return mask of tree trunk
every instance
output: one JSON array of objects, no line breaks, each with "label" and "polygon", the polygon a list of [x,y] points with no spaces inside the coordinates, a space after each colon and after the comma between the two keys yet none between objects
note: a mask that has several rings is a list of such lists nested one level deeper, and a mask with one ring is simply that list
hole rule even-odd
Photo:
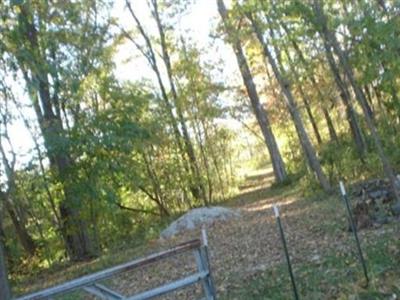
[{"label": "tree trunk", "polygon": [[[322,140],[317,123],[312,112],[310,104],[310,101],[308,97],[305,93],[302,86],[302,85],[301,81],[298,85],[299,91],[308,116],[311,124],[318,144],[320,145],[322,144]],[[297,71],[294,65],[294,63],[287,49],[285,47],[285,52],[288,59],[289,64],[291,72],[293,73],[294,77],[300,79],[300,76]]]},{"label": "tree trunk", "polygon": [[384,172],[390,181],[392,190],[396,200],[400,205],[400,193],[397,188],[397,180],[395,176],[390,162],[385,153],[381,139],[374,124],[374,120],[371,118],[366,97],[357,83],[353,71],[345,53],[342,50],[334,34],[328,29],[326,17],[318,0],[314,0],[314,10],[322,28],[322,35],[332,46],[344,71],[348,78],[358,101],[363,111],[366,122],[369,129],[382,164]]},{"label": "tree trunk", "polygon": [[141,23],[133,10],[129,0],[125,0],[126,5],[130,13],[136,24],[138,30],[145,41],[147,49],[145,50],[140,46],[136,43],[135,39],[131,37],[129,33],[124,31],[125,36],[130,40],[143,55],[146,59],[155,73],[158,84],[160,88],[161,93],[161,97],[164,102],[171,124],[175,138],[175,141],[182,157],[182,161],[181,162],[186,173],[190,176],[190,182],[189,187],[194,198],[199,200],[199,188],[196,187],[190,174],[193,169],[188,164],[187,158],[188,154],[182,142],[183,137],[179,129],[178,122],[174,112],[174,107],[170,100],[166,89],[161,76],[161,72],[158,66],[155,53],[153,47],[152,43],[149,37],[145,31]]},{"label": "tree trunk", "polygon": [[155,197],[150,197],[151,199],[155,201],[157,205],[160,212],[160,216],[162,217],[166,216],[170,216],[170,213],[166,207],[163,200],[160,182],[159,183],[158,177],[152,165],[151,161],[151,157],[147,158],[146,153],[142,151],[142,156],[145,164],[146,166],[146,170],[150,179],[153,188],[154,196]]},{"label": "tree trunk", "polygon": [[8,276],[4,251],[3,240],[1,236],[0,237],[0,299],[3,300],[11,300],[11,292],[8,280]]},{"label": "tree trunk", "polygon": [[[0,153],[3,164],[5,171],[5,175],[7,182],[7,191],[4,192],[0,189],[0,199],[9,215],[14,226],[15,232],[22,246],[26,253],[30,256],[34,256],[36,249],[36,245],[33,239],[28,232],[26,225],[26,219],[22,213],[24,208],[20,208],[18,209],[16,201],[12,198],[15,197],[17,192],[16,189],[15,175],[14,164],[15,160],[9,161],[2,143],[2,136],[0,136]],[[4,134],[8,138],[8,134],[6,131]],[[13,157],[16,157],[12,149]]]},{"label": "tree trunk", "polygon": [[271,158],[275,179],[278,183],[284,181],[287,177],[284,163],[282,158],[274,135],[272,131],[267,111],[265,110],[260,102],[256,87],[239,39],[235,38],[236,34],[233,30],[232,26],[230,26],[225,5],[224,4],[223,0],[217,0],[218,9],[224,24],[226,33],[232,41],[232,46],[235,53],[236,57],[245,87],[258,123],[260,127]]},{"label": "tree trunk", "polygon": [[[147,47],[146,51],[141,48],[129,34],[130,33],[125,32],[125,36],[134,43],[134,44],[147,60],[154,72],[156,76],[159,87],[160,87],[161,95],[167,109],[167,113],[170,119],[177,145],[182,155],[184,153],[184,149],[181,141],[182,137],[180,132],[176,118],[173,111],[173,106],[170,101],[165,88],[157,62],[155,53],[153,47],[152,43],[149,37],[146,33],[141,23],[137,17],[131,6],[130,1],[126,0],[126,4],[129,11],[136,24],[138,30],[145,41],[146,47]],[[185,157],[182,158],[185,160]]]},{"label": "tree trunk", "polygon": [[74,191],[73,180],[70,173],[74,165],[67,148],[62,146],[67,138],[62,126],[62,122],[54,113],[54,103],[50,94],[51,87],[48,78],[49,74],[47,68],[48,64],[42,49],[39,44],[38,33],[37,29],[32,21],[33,17],[26,3],[20,6],[19,24],[21,32],[25,37],[28,42],[28,49],[31,53],[31,60],[28,62],[24,56],[18,56],[19,61],[28,89],[37,117],[44,141],[50,163],[50,167],[55,171],[63,187],[64,197],[59,206],[60,214],[62,225],[62,232],[66,245],[67,252],[72,260],[81,260],[93,257],[97,254],[95,249],[97,249],[89,237],[87,224],[81,213],[82,206],[77,191]]},{"label": "tree trunk", "polygon": [[[36,251],[36,245],[33,239],[28,232],[26,226],[22,223],[18,217],[16,212],[12,206],[8,199],[3,199],[3,202],[13,224],[17,237],[26,253],[30,256],[34,256]],[[1,198],[6,197],[8,197],[2,193],[4,192],[0,192],[2,194]]]},{"label": "tree trunk", "polygon": [[327,125],[330,138],[330,140],[334,142],[338,142],[338,137],[336,131],[334,127],[333,122],[330,115],[328,110],[324,106],[324,104],[322,104],[322,109]]},{"label": "tree trunk", "polygon": [[169,80],[171,92],[174,100],[177,114],[181,127],[185,149],[189,159],[189,164],[191,171],[193,177],[191,185],[191,189],[192,193],[196,199],[201,199],[204,201],[204,205],[208,206],[207,198],[204,186],[202,182],[200,171],[193,145],[191,141],[187,126],[185,121],[175,85],[173,78],[170,58],[167,45],[164,31],[159,14],[157,0],[153,0],[151,1],[153,8],[153,14],[157,24],[161,44],[162,56],[167,72],[167,76]]},{"label": "tree trunk", "polygon": [[320,134],[319,131],[317,123],[314,117],[310,106],[309,99],[304,93],[302,87],[299,87],[301,96],[308,116],[311,124],[318,144],[321,145],[322,143],[322,139]]},{"label": "tree trunk", "polygon": [[[312,72],[309,68],[309,64],[307,63],[302,51],[301,50],[295,39],[293,39],[290,35],[289,29],[287,27],[282,21],[280,24],[289,38],[302,64],[306,71],[308,77],[320,100],[323,101],[324,97],[322,92],[318,85],[314,76]],[[328,130],[330,136],[330,140],[337,142],[338,140],[337,134],[333,124],[332,120],[328,111],[322,102],[320,106],[327,124]]]},{"label": "tree trunk", "polygon": [[208,127],[204,120],[201,120],[201,125],[203,129],[205,135],[205,139],[206,145],[210,145],[210,153],[212,161],[214,165],[219,183],[220,188],[222,196],[222,198],[225,202],[226,199],[225,194],[225,187],[224,182],[222,178],[219,162],[215,153],[214,149],[215,145],[210,141],[210,139],[208,131]]},{"label": "tree trunk", "polygon": [[298,136],[301,145],[310,167],[315,174],[322,188],[327,192],[331,192],[331,187],[324,173],[316,155],[314,148],[310,141],[299,112],[294,98],[290,89],[289,82],[284,78],[283,78],[280,70],[265,41],[256,20],[251,15],[247,15],[250,21],[257,38],[262,46],[263,52],[266,59],[269,63],[280,86],[286,100],[285,102],[294,123]]},{"label": "tree trunk", "polygon": [[365,155],[366,151],[366,146],[361,128],[360,128],[354,108],[351,102],[351,97],[347,85],[342,78],[339,70],[334,59],[331,48],[328,43],[324,40],[325,53],[331,70],[340,93],[340,97],[344,106],[346,111],[346,115],[349,123],[350,128],[356,147],[362,161]]},{"label": "tree trunk", "polygon": [[370,112],[370,116],[373,120],[375,117],[373,102],[371,92],[369,87],[368,84],[365,84],[364,87],[365,95],[367,96],[368,102],[368,108]]}]

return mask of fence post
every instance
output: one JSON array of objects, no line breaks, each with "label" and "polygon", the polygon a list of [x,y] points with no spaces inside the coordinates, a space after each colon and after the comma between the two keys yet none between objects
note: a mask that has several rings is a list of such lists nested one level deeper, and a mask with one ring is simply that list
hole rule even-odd
[{"label": "fence post", "polygon": [[364,274],[366,281],[366,286],[368,286],[369,282],[369,278],[368,276],[366,264],[363,255],[358,236],[357,229],[355,225],[350,206],[347,194],[344,185],[342,181],[340,181],[339,184],[342,198],[346,208],[348,215],[349,222],[353,233],[357,248],[359,259],[363,269]]},{"label": "fence post", "polygon": [[274,212],[277,222],[280,234],[280,235],[284,250],[289,273],[292,285],[294,295],[294,299],[297,300],[299,299],[298,293],[293,273],[290,258],[287,247],[286,240],[284,235],[283,228],[281,222],[279,211],[278,207],[275,204],[273,207]]},{"label": "fence post", "polygon": [[198,270],[199,272],[204,271],[208,272],[208,276],[202,280],[203,289],[207,300],[216,300],[216,294],[212,279],[209,261],[208,248],[208,242],[206,232],[203,227],[201,231],[202,235],[202,243],[201,247],[195,250],[194,253]]}]

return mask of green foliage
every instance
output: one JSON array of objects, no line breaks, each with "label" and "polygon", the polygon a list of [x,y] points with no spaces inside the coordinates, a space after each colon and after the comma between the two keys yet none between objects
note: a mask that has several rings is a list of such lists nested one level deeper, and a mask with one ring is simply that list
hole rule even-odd
[{"label": "green foliage", "polygon": [[[211,65],[206,58],[214,54],[194,43],[189,35],[173,28],[180,18],[194,7],[192,1],[162,1],[159,7],[166,37],[166,48],[171,60],[171,83],[164,74],[167,62],[157,57],[150,68],[161,70],[160,81],[121,82],[115,75],[115,61],[119,47],[127,47],[123,37],[131,38],[142,56],[149,61],[150,51],[134,33],[140,32],[132,19],[133,35],[129,28],[121,32],[123,26],[110,16],[112,3],[107,1],[63,1],[49,4],[45,1],[13,1],[0,3],[0,76],[1,98],[0,143],[5,150],[1,154],[0,188],[2,193],[0,229],[4,229],[7,257],[13,277],[36,273],[68,260],[61,209],[70,194],[74,196],[69,208],[76,210],[99,251],[111,253],[112,249],[138,245],[157,236],[162,225],[190,208],[223,201],[236,192],[251,169],[264,168],[270,163],[264,141],[254,120],[244,89],[225,82],[224,65]],[[264,62],[265,57],[246,16],[250,14],[258,18],[260,27],[281,67],[324,171],[333,187],[341,179],[352,182],[371,177],[382,177],[383,168],[360,105],[356,103],[348,77],[333,50],[333,60],[338,63],[338,72],[349,92],[349,100],[365,139],[367,151],[361,158],[349,129],[348,115],[326,54],[333,45],[325,41],[322,33],[325,29],[336,36],[358,84],[367,98],[386,154],[396,173],[400,167],[400,144],[398,136],[400,125],[399,77],[400,73],[399,50],[400,46],[398,8],[395,3],[376,1],[341,2],[319,1],[326,17],[327,29],[315,9],[315,3],[307,5],[301,1],[233,1],[227,17],[227,28],[235,32],[225,41],[241,43],[248,57],[263,106],[269,113],[271,124],[289,175],[283,186],[294,185],[307,196],[320,191],[315,175],[311,172],[287,110],[278,82]],[[14,136],[8,137],[8,125],[22,122],[29,130],[35,143],[25,162],[12,147]],[[4,199],[16,213],[23,231],[31,236],[37,247],[35,254],[30,256],[17,234],[18,230]],[[307,98],[322,138],[322,144],[313,139],[313,130],[302,98]],[[156,54],[160,51],[160,37],[153,37],[145,24],[144,31]],[[277,296],[282,265],[268,274],[277,276],[277,282],[268,287],[273,296]],[[337,141],[331,137],[322,108],[328,113],[338,137]],[[343,284],[336,275],[322,279],[331,284]],[[205,198],[196,197],[194,190],[203,186]],[[12,169],[7,167],[7,162],[13,155],[18,158]],[[328,256],[323,266],[331,268],[336,261]],[[308,274],[309,268],[302,266],[299,274]],[[321,295],[321,290],[315,289],[310,297]],[[390,264],[383,258],[375,266]],[[193,157],[189,157],[188,144],[193,148]],[[235,122],[241,122],[242,127],[230,127]],[[184,125],[189,135],[184,137]]]}]

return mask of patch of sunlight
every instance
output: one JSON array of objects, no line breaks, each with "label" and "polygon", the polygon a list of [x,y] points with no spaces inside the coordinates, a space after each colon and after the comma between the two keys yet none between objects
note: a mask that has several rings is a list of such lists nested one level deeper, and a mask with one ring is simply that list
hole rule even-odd
[{"label": "patch of sunlight", "polygon": [[266,176],[273,172],[273,170],[272,166],[268,166],[270,167],[267,167],[259,169],[247,171],[246,176],[250,177],[255,176],[266,175]]},{"label": "patch of sunlight", "polygon": [[271,209],[274,205],[283,206],[289,205],[296,201],[296,197],[291,197],[289,198],[283,199],[275,202],[270,199],[262,201],[252,204],[247,207],[245,207],[242,209],[248,212],[256,212],[263,211]]}]

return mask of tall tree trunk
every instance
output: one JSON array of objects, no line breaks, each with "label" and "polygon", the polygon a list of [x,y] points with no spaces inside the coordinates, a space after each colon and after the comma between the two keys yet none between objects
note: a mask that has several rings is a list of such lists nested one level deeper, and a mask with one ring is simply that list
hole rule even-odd
[{"label": "tall tree trunk", "polygon": [[86,222],[81,213],[82,207],[78,194],[74,187],[73,179],[70,174],[74,165],[67,148],[60,145],[67,138],[62,126],[62,121],[54,114],[54,102],[51,97],[50,92],[51,89],[48,77],[47,63],[43,50],[39,44],[38,32],[32,20],[33,16],[27,3],[20,6],[19,23],[21,34],[25,37],[28,42],[28,50],[32,55],[29,61],[23,56],[16,57],[19,61],[37,117],[42,134],[49,159],[51,168],[55,171],[63,187],[64,197],[59,206],[63,234],[69,256],[73,260],[82,260],[95,256],[97,248],[90,239]]},{"label": "tall tree trunk", "polygon": [[364,87],[365,95],[367,96],[368,102],[370,113],[371,118],[374,119],[375,117],[373,101],[371,92],[369,87],[368,84],[365,84]]},{"label": "tall tree trunk", "polygon": [[[14,169],[15,160],[10,161],[7,157],[2,141],[3,135],[4,134],[8,139],[8,134],[9,133],[5,132],[0,137],[0,154],[4,169],[5,169],[5,175],[7,182],[7,191],[4,192],[0,190],[0,199],[9,215],[14,226],[17,237],[26,253],[30,256],[34,256],[36,249],[36,245],[32,237],[28,232],[26,225],[26,219],[23,214],[23,208],[18,208],[17,205],[18,205],[17,201],[13,201],[16,194],[15,170]],[[11,150],[11,151],[15,159],[15,153]]]},{"label": "tall tree trunk", "polygon": [[8,280],[8,275],[6,265],[6,261],[4,252],[3,239],[1,235],[0,236],[0,299],[3,300],[11,300],[11,292]]},{"label": "tall tree trunk", "polygon": [[[303,89],[302,84],[300,81],[298,85],[299,92],[306,110],[309,119],[311,124],[318,144],[321,145],[322,141],[322,140],[317,123],[312,112],[310,104],[310,101],[308,97],[305,93]],[[294,65],[294,63],[290,55],[289,51],[285,48],[284,50],[289,62],[290,69],[294,76],[296,78],[300,79],[300,76],[297,71]]]},{"label": "tall tree trunk", "polygon": [[27,230],[26,226],[27,225],[22,223],[18,217],[16,212],[12,206],[8,199],[4,199],[4,198],[8,198],[1,190],[0,192],[1,196],[0,197],[1,198],[14,226],[15,232],[22,246],[26,253],[30,256],[34,256],[36,251],[36,245],[33,239]]},{"label": "tall tree trunk", "polygon": [[[294,38],[290,34],[289,30],[285,24],[282,21],[280,24],[285,32],[289,38],[294,48],[296,53],[300,60],[313,87],[313,88],[317,93],[319,99],[323,102],[324,96],[318,84],[317,83],[313,73],[312,72],[309,67],[309,64],[307,63],[302,51]],[[322,102],[320,106],[323,113],[327,125],[330,138],[331,141],[338,141],[337,133],[333,125],[333,122],[327,109]]]},{"label": "tall tree trunk", "polygon": [[167,94],[167,91],[164,84],[161,76],[161,72],[158,66],[156,57],[151,40],[145,31],[141,23],[133,10],[129,0],[126,0],[126,5],[130,13],[136,24],[136,26],[145,41],[146,47],[147,49],[145,50],[135,42],[137,41],[128,33],[124,31],[125,36],[132,42],[143,55],[147,60],[155,74],[161,93],[161,97],[164,102],[173,130],[175,136],[176,142],[181,154],[184,154],[184,148],[181,141],[182,137],[178,127],[178,123],[174,114],[173,110],[173,106]]},{"label": "tall tree trunk", "polygon": [[[208,126],[204,120],[201,120],[201,125],[203,129],[205,136],[205,141],[206,145],[209,145],[209,150],[211,157],[212,161],[214,165],[219,183],[220,189],[222,195],[222,199],[225,201],[226,199],[225,194],[225,190],[224,181],[222,180],[222,176],[220,168],[220,163],[217,158],[214,147],[216,147],[216,145],[212,144],[212,143],[209,136],[208,129],[209,131]],[[227,181],[229,180],[228,178]]]},{"label": "tall tree trunk", "polygon": [[366,122],[369,129],[383,167],[384,172],[390,181],[392,190],[396,200],[400,205],[400,193],[397,187],[397,180],[395,176],[390,162],[385,153],[381,139],[378,133],[373,119],[371,118],[367,100],[356,80],[351,66],[346,55],[342,50],[338,41],[337,40],[335,34],[328,30],[327,19],[320,4],[319,0],[314,0],[314,11],[322,28],[322,35],[332,46],[347,77],[350,83],[358,101],[363,111]]},{"label": "tall tree trunk", "polygon": [[337,86],[339,90],[340,97],[345,108],[347,117],[352,135],[354,141],[358,152],[362,161],[364,157],[366,152],[366,146],[363,134],[361,129],[353,106],[351,102],[351,97],[347,85],[340,74],[339,68],[338,67],[333,56],[331,48],[328,43],[324,40],[325,54],[332,73]]},{"label": "tall tree trunk", "polygon": [[61,219],[57,210],[57,206],[56,205],[55,200],[50,189],[50,181],[46,175],[45,167],[43,163],[44,155],[41,150],[40,147],[37,136],[35,136],[34,131],[32,127],[23,113],[21,109],[21,106],[14,98],[13,101],[24,124],[29,133],[31,138],[34,143],[34,147],[36,151],[38,157],[38,161],[41,174],[41,176],[43,179],[44,188],[46,192],[48,201],[54,215],[56,222],[53,222],[55,227],[57,231],[61,225]]},{"label": "tall tree trunk", "polygon": [[225,6],[223,0],[217,0],[218,9],[224,24],[226,33],[232,41],[231,43],[234,51],[244,84],[256,118],[261,130],[271,158],[275,179],[278,183],[284,181],[287,177],[286,169],[273,133],[271,127],[267,112],[263,107],[260,101],[254,81],[239,39],[236,37],[236,33],[228,20],[227,11]]},{"label": "tall tree trunk", "polygon": [[309,119],[311,124],[318,144],[321,145],[322,143],[322,139],[319,131],[318,126],[311,109],[310,102],[309,98],[305,94],[301,86],[299,86],[299,89],[301,97],[307,113]]},{"label": "tall tree trunk", "polygon": [[163,60],[167,71],[167,75],[170,85],[171,92],[174,100],[177,114],[181,127],[185,149],[189,159],[189,163],[193,178],[192,180],[191,189],[194,196],[198,199],[202,199],[207,207],[208,203],[204,185],[203,185],[199,167],[194,149],[185,120],[175,85],[172,73],[172,68],[169,54],[163,25],[162,25],[158,9],[158,5],[157,0],[151,0],[153,8],[153,14],[156,21],[159,34]]},{"label": "tall tree trunk", "polygon": [[[135,46],[142,54],[144,56],[154,72],[156,76],[157,82],[161,92],[161,99],[163,100],[172,129],[179,152],[182,159],[176,162],[178,165],[182,165],[186,174],[190,175],[190,168],[187,159],[187,155],[182,142],[182,135],[179,129],[177,118],[175,115],[173,105],[170,100],[165,86],[161,76],[161,72],[158,66],[155,52],[150,38],[145,31],[143,26],[133,10],[129,0],[125,0],[126,5],[130,14],[134,20],[137,28],[145,41],[146,49],[143,49],[130,34],[122,29],[124,34]],[[192,183],[189,181],[189,188],[191,191],[194,198],[198,199],[199,196],[198,189],[192,187]],[[188,176],[186,175],[182,175],[180,171],[179,175],[183,180]],[[185,194],[186,194],[185,186],[181,186]]]},{"label": "tall tree trunk", "polygon": [[322,188],[327,192],[331,192],[331,187],[323,171],[314,149],[310,141],[307,133],[305,129],[293,95],[291,91],[289,82],[283,77],[281,72],[264,39],[261,31],[256,20],[248,13],[248,17],[252,25],[254,31],[262,47],[265,58],[269,63],[285,97],[285,102],[294,123],[301,146],[311,169],[315,174]]}]

